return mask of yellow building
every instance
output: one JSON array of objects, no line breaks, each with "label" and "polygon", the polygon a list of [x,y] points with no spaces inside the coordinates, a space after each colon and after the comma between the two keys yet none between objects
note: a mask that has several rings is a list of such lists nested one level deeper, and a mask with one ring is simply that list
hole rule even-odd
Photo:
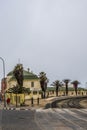
[{"label": "yellow building", "polygon": [[[24,70],[23,69],[23,74],[24,78],[23,83],[23,87],[28,88],[30,89],[31,93],[29,94],[25,94],[23,97],[22,94],[20,98],[20,94],[16,96],[18,96],[18,101],[20,104],[21,100],[30,99],[33,95],[33,99],[35,96],[37,99],[38,94],[38,91],[42,90],[41,89],[40,85],[40,81],[37,75],[32,72]],[[13,71],[12,71],[8,73],[6,79],[7,83],[7,87],[6,89],[8,92],[8,89],[13,87],[17,85],[17,82],[13,74]],[[11,101],[11,102],[15,104],[16,102],[16,98],[15,97],[16,95],[15,94],[11,94],[7,93],[6,96],[7,94],[6,98],[8,98],[10,95]],[[37,93],[33,94],[35,90],[35,92]]]},{"label": "yellow building", "polygon": [[[31,72],[24,70],[23,69],[23,74],[24,78],[23,83],[23,87],[28,88],[30,88],[31,91],[32,88],[36,90],[40,89],[40,81],[37,75]],[[16,85],[17,85],[17,82],[14,76],[13,75],[13,71],[12,71],[8,73],[7,76],[7,91],[10,87],[11,88]]]}]

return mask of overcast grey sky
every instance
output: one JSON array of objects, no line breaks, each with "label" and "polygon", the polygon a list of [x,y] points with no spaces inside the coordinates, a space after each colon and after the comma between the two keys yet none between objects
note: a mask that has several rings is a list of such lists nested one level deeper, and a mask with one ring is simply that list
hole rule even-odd
[{"label": "overcast grey sky", "polygon": [[[23,65],[25,69],[30,68],[34,73],[39,74],[39,72],[44,71],[46,72],[51,84],[54,80],[58,79],[61,80],[67,78],[73,80],[77,79],[78,80],[84,84],[87,80],[87,57],[86,59],[87,53],[87,0],[0,0],[0,56],[1,58],[2,56],[5,61],[6,74],[13,69],[16,64],[18,63],[18,59],[20,59],[20,61]],[[0,77],[1,79],[3,75],[2,62],[0,62]]]}]

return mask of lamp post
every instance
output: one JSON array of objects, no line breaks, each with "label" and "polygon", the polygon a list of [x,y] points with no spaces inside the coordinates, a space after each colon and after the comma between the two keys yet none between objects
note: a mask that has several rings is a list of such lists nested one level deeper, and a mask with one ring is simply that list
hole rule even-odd
[{"label": "lamp post", "polygon": [[[1,56],[0,59],[2,60],[3,64],[3,78],[4,88],[5,86],[5,63],[3,58]],[[4,90],[4,107],[6,107],[5,96],[5,87]]]}]

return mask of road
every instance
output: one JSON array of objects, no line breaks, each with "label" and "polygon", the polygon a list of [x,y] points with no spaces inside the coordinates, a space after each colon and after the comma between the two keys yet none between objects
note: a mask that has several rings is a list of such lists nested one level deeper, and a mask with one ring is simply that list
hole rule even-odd
[{"label": "road", "polygon": [[37,125],[35,119],[35,111],[33,110],[34,111],[29,110],[31,111],[21,110],[12,110],[14,111],[10,110],[3,110],[2,113],[2,130],[25,130],[23,129],[28,130],[40,130],[40,129]]},{"label": "road", "polygon": [[87,130],[87,109],[78,109],[74,108],[68,109],[62,108],[64,109],[55,108],[51,109],[50,107],[49,109],[45,109],[29,110],[0,110],[0,130]]}]

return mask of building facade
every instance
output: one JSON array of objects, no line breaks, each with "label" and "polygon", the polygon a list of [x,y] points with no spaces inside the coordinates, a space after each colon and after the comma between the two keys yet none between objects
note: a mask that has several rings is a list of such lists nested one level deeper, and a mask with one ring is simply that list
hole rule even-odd
[{"label": "building facade", "polygon": [[[23,99],[30,99],[32,96],[37,98],[38,94],[38,93],[41,89],[40,84],[40,80],[37,75],[32,72],[31,72],[28,70],[23,70],[23,87],[28,88],[30,90],[30,94],[26,93],[27,94],[17,94],[17,102],[20,103],[23,101],[25,100]],[[10,93],[8,91],[9,89],[17,85],[17,81],[14,76],[13,73],[13,71],[12,71],[8,73],[6,79],[6,90],[5,88],[6,94],[6,101],[8,97],[11,99],[11,103],[14,104],[16,104],[16,94]],[[36,94],[36,95],[33,94],[35,90]]]},{"label": "building facade", "polygon": [[[23,71],[23,76],[24,78],[23,83],[23,87],[28,88],[31,90],[33,89],[34,90],[39,90],[40,88],[40,81],[37,75],[31,72],[24,70]],[[8,90],[8,89],[13,87],[17,85],[17,82],[13,74],[13,71],[12,71],[8,73],[6,79],[7,83],[6,90]]]}]

